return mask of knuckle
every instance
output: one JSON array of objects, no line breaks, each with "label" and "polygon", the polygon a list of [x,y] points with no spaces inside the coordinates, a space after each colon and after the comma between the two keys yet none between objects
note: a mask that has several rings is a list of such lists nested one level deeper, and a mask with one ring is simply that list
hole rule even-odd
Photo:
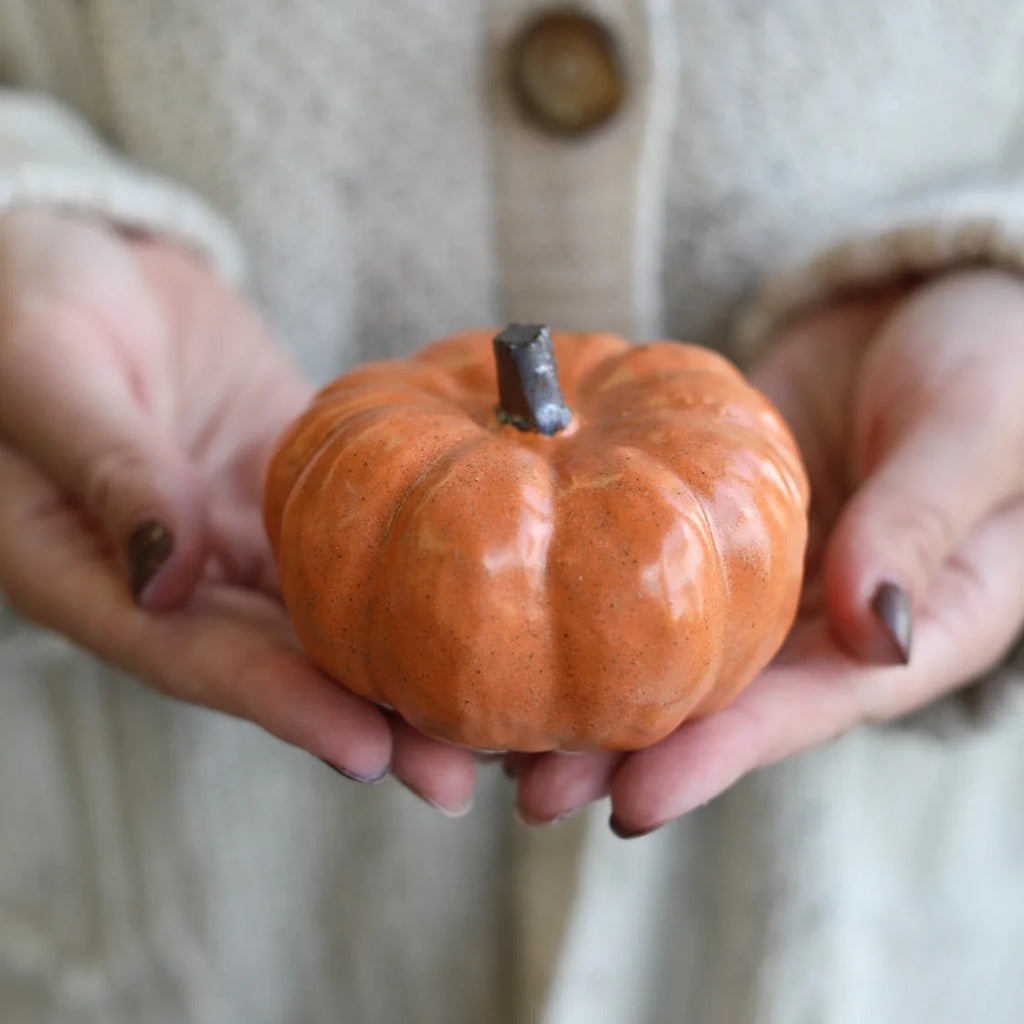
[{"label": "knuckle", "polygon": [[938,563],[953,549],[957,539],[957,525],[949,509],[933,501],[918,502],[907,500],[889,520],[888,525],[889,536],[898,544],[902,562],[926,571]]},{"label": "knuckle", "polygon": [[108,439],[100,449],[84,448],[73,456],[72,478],[80,481],[80,499],[92,515],[102,522],[108,522],[122,510],[128,493],[136,491],[147,482],[147,464],[142,454],[129,437]]}]

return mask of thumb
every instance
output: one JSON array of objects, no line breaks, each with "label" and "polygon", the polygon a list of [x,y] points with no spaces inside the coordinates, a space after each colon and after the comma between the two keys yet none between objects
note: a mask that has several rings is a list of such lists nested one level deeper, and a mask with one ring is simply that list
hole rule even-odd
[{"label": "thumb", "polygon": [[860,373],[852,433],[855,454],[854,481],[861,484],[840,516],[825,554],[824,587],[831,628],[853,653],[873,662],[908,661],[914,612],[929,598],[930,583],[943,562],[957,570],[957,555],[965,540],[1009,500],[1024,492],[1024,406],[1019,395],[1024,384],[1024,359],[1021,335],[1024,322],[1024,292],[1018,279],[1002,272],[979,269],[950,274],[920,288],[891,315],[873,339]]},{"label": "thumb", "polygon": [[111,546],[136,602],[157,611],[184,603],[202,574],[205,561],[205,505],[203,480],[151,407],[160,399],[146,393],[144,377],[128,352],[118,350],[102,323],[84,313],[42,317],[8,326],[0,340],[0,433],[79,504],[105,541],[97,557],[108,557]]},{"label": "thumb", "polygon": [[[951,398],[903,417],[903,425],[883,441],[881,453],[839,517],[825,552],[824,573],[825,600],[832,628],[845,647],[865,661],[890,664],[910,661],[914,610],[926,596],[931,578],[976,526],[1022,487],[1022,473],[1007,432],[984,428],[988,418],[964,400]],[[884,412],[874,424],[876,438],[883,433]]]}]

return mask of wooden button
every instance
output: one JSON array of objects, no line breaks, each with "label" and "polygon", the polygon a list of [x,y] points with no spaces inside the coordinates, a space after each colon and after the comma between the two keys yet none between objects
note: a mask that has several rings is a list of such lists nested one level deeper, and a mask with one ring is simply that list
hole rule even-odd
[{"label": "wooden button", "polygon": [[542,15],[526,27],[514,44],[512,65],[515,90],[526,112],[541,127],[560,134],[573,135],[589,131],[609,121],[619,108],[622,100],[624,77],[617,46],[609,31],[596,19],[574,11],[554,11]]}]

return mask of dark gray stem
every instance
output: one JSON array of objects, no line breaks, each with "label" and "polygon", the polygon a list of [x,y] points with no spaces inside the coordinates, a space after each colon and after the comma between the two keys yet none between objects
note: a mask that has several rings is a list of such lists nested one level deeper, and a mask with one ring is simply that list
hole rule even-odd
[{"label": "dark gray stem", "polygon": [[499,390],[498,419],[525,431],[535,431],[550,436],[565,428],[571,420],[571,412],[564,402],[557,374],[557,368],[549,328],[544,325],[526,325],[512,323],[493,339]]}]

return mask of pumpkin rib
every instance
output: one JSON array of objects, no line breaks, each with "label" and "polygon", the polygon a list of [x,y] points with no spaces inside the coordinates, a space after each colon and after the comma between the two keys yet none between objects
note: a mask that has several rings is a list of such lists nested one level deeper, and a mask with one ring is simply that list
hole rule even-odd
[{"label": "pumpkin rib", "polygon": [[483,443],[485,439],[481,431],[471,435],[459,443],[442,450],[435,459],[423,467],[412,480],[410,480],[400,493],[390,516],[382,538],[382,547],[386,548],[391,540],[391,533],[395,523],[406,504],[420,489],[425,487],[427,480],[440,469],[450,466],[458,457],[466,455],[471,449]]},{"label": "pumpkin rib", "polygon": [[664,339],[630,347],[629,361],[638,378],[648,379],[652,376],[660,382],[662,374],[675,372],[704,374],[721,378],[749,391],[749,386],[736,365],[723,355],[710,349],[695,344]]},{"label": "pumpkin rib", "polygon": [[[395,531],[381,549],[380,572],[366,602],[374,609],[367,642],[368,670],[375,678],[392,671],[399,676],[401,695],[394,705],[413,725],[433,726],[434,734],[451,741],[427,710],[440,683],[449,707],[449,728],[458,723],[466,733],[474,716],[502,706],[493,699],[500,689],[498,682],[475,671],[481,659],[492,656],[480,650],[480,644],[494,642],[496,631],[506,643],[511,638],[491,622],[476,634],[471,624],[487,619],[490,607],[486,591],[498,585],[487,568],[488,558],[501,553],[491,537],[506,521],[464,516],[462,495],[478,467],[492,459],[485,449],[506,443],[499,437],[485,437],[477,450],[468,443],[416,483],[392,524]],[[528,558],[520,551],[514,553],[513,564],[546,566],[553,522],[550,482],[547,492],[539,491],[529,511],[547,510],[533,522],[541,526],[540,544]],[[550,480],[550,465],[545,459],[527,449],[513,449],[516,471],[508,474],[508,487],[515,487],[514,479]],[[439,637],[449,650],[462,652],[443,678],[430,683],[439,669],[428,667]],[[508,620],[508,629],[529,632],[531,616],[519,617],[509,605],[507,580],[499,590],[506,599],[493,609],[497,616]],[[532,619],[547,620],[547,611],[535,604],[543,589],[543,573],[531,585],[528,571],[523,583],[530,588]],[[521,539],[522,517],[509,524],[515,528],[509,547],[516,547]],[[462,587],[482,594],[475,606],[467,608]],[[402,644],[391,643],[391,630],[406,622]],[[444,548],[420,539],[444,537]],[[469,705],[462,705],[460,695],[473,698]],[[545,637],[534,637],[534,643],[544,646]],[[514,650],[503,667],[509,672]],[[492,473],[491,491],[497,486]]]},{"label": "pumpkin rib", "polygon": [[786,472],[783,476],[791,497],[796,501],[806,504],[808,488],[805,475],[798,460],[790,457],[790,445],[786,442],[785,426],[773,413],[769,421],[760,419],[750,422],[729,418],[719,418],[710,424],[693,409],[693,417],[698,423],[685,422],[685,430],[676,425],[681,419],[686,420],[691,410],[682,410],[681,414],[671,409],[657,409],[647,410],[626,424],[614,420],[605,425],[604,433],[613,439],[620,434],[632,438],[638,434],[643,438],[644,446],[648,445],[667,428],[670,433],[685,434],[691,438],[696,437],[703,442],[713,440],[721,442],[731,438],[735,449],[757,451],[768,465],[773,467],[780,461],[784,461]]},{"label": "pumpkin rib", "polygon": [[[334,395],[320,401],[314,400],[304,413],[286,430],[269,462],[264,485],[264,523],[273,545],[277,543],[288,499],[312,458],[361,413],[379,409],[382,401],[390,402],[393,408],[420,403],[420,396],[409,389],[394,388],[382,393],[366,389],[355,389],[344,396]],[[354,400],[357,396],[367,404],[363,410]],[[401,401],[403,394],[407,396],[406,402]]]},{"label": "pumpkin rib", "polygon": [[612,334],[591,334],[586,336],[587,344],[579,344],[579,338],[557,332],[552,335],[558,367],[558,374],[567,395],[571,393],[585,403],[587,401],[585,383],[590,375],[607,362],[613,362],[626,354],[632,346],[623,339]]},{"label": "pumpkin rib", "polygon": [[[689,477],[681,475],[661,458],[648,452],[634,441],[629,446],[619,446],[648,462],[649,470],[663,472],[685,490],[687,501],[696,511],[703,526],[703,534],[710,546],[710,563],[714,566],[722,602],[725,606],[731,604],[733,594],[730,580],[723,561],[723,552],[719,534],[699,491],[694,487]],[[715,656],[713,666],[708,669],[706,678],[707,686],[700,687],[700,695],[679,718],[680,723],[706,694],[709,686],[713,684],[722,664],[722,651],[726,642],[724,626],[726,616],[720,614],[721,628],[714,644]],[[686,511],[677,500],[669,503],[681,514]]]},{"label": "pumpkin rib", "polygon": [[[646,515],[650,521],[685,523],[678,528],[691,540],[695,529],[704,569],[716,561],[718,553],[701,504],[691,500],[689,509],[678,492],[690,493],[685,481],[651,454],[629,445],[615,444],[603,447],[593,463],[577,464],[575,472],[586,480],[598,482],[581,488],[574,485],[571,458],[559,465],[564,503],[557,508],[556,535],[573,547],[573,518],[580,519],[580,507],[573,502],[574,495],[592,492],[615,494],[614,504],[621,504],[620,493],[640,492],[636,482],[646,480],[649,493],[631,520],[633,528],[624,529],[613,521],[600,525],[592,514],[585,519],[584,534],[603,536],[612,530],[608,554],[596,576],[589,579],[581,573],[576,581],[566,579],[578,570],[558,560],[564,549],[557,545],[552,554],[552,566],[559,577],[552,584],[572,594],[575,586],[597,592],[600,598],[614,591],[614,602],[598,610],[588,605],[589,645],[612,650],[635,642],[644,632],[645,614],[630,619],[630,593],[637,594],[642,576],[655,564],[665,567],[666,551],[659,546],[657,559],[641,561],[636,552],[618,547],[621,535],[638,543],[639,521]],[[704,632],[703,647],[708,653],[703,670],[694,678],[675,686],[673,700],[646,702],[642,695],[648,688],[664,692],[667,681],[631,679],[629,665],[622,666],[614,694],[619,698],[629,688],[629,704],[635,717],[647,705],[674,728],[713,683],[724,636],[721,632],[708,641],[706,621],[693,621],[693,633]],[[564,663],[559,696],[570,707],[585,701],[592,709],[597,701],[589,679],[580,677],[575,665]],[[611,748],[629,748],[635,739],[624,726],[616,730],[614,708],[606,705],[601,710],[609,721],[600,737],[600,746]],[[556,626],[567,646],[573,633],[575,601],[550,600]],[[636,660],[657,664],[657,654],[650,651],[653,645],[670,643],[656,631],[635,653]],[[631,559],[623,578],[633,580],[634,585],[611,586],[608,581]],[[684,644],[677,621],[665,627],[677,648]],[[643,608],[660,600],[647,589],[632,606]],[[716,600],[720,608],[728,598],[722,589]],[[630,489],[620,486],[624,476],[633,479]],[[592,543],[586,555],[592,565],[595,556]],[[633,623],[630,628],[623,627],[623,620]],[[596,723],[590,723],[590,732],[596,732]]]},{"label": "pumpkin rib", "polygon": [[572,388],[574,395],[581,404],[589,405],[599,393],[605,381],[617,371],[632,351],[632,347],[628,347],[603,360],[597,361],[582,371],[575,380]]},{"label": "pumpkin rib", "polygon": [[451,398],[450,379],[442,368],[431,363],[397,359],[378,360],[355,367],[326,385],[314,395],[313,404],[323,400],[329,401],[350,391],[366,390],[375,391],[383,387],[394,387],[397,381],[403,386],[424,394],[433,394]]},{"label": "pumpkin rib", "polygon": [[[629,347],[617,357],[607,361],[608,365],[599,367],[605,371],[581,382],[579,393],[588,400],[604,402],[621,386],[643,389],[652,379],[657,381],[659,394],[664,385],[680,377],[692,382],[696,378],[712,381],[735,390],[737,385],[745,392],[749,390],[738,370],[724,358],[699,347],[676,342],[664,341]],[[621,374],[621,379],[615,380],[617,374]]]},{"label": "pumpkin rib", "polygon": [[[706,426],[700,429],[707,439],[717,439],[738,458],[756,459],[756,473],[737,478],[734,461],[732,471],[724,475],[726,479],[744,481],[744,491],[725,506],[723,500],[728,491],[720,488],[705,493],[700,487],[694,490],[704,507],[715,534],[732,589],[747,594],[751,601],[769,600],[771,593],[764,593],[764,585],[740,551],[733,551],[735,536],[732,522],[745,509],[754,522],[766,526],[775,522],[770,509],[785,510],[789,519],[793,508],[806,509],[808,492],[803,474],[793,474],[780,463],[779,441],[740,424],[724,423],[719,430]],[[802,572],[802,556],[806,535],[806,515],[793,521],[794,537],[788,549],[798,554],[788,569],[774,562],[760,567],[768,581],[789,578],[793,581],[789,590],[797,596]],[[781,615],[778,635],[770,630],[764,632],[757,649],[775,651],[781,642],[792,615]],[[747,673],[736,679],[733,688],[721,687],[721,699],[701,710],[701,714],[729,701],[749,680],[753,673]],[[672,445],[659,445],[663,457],[671,459]],[[735,619],[737,628],[743,625],[738,615]],[[646,438],[642,443],[649,448],[651,442]],[[734,511],[725,516],[727,507]]]},{"label": "pumpkin rib", "polygon": [[411,362],[425,364],[443,371],[453,386],[470,396],[489,398],[492,405],[497,393],[497,381],[493,360],[481,361],[478,357],[479,332],[468,331],[429,343],[411,356]]},{"label": "pumpkin rib", "polygon": [[[287,437],[287,445],[280,447],[271,462],[265,494],[265,520],[270,519],[273,511],[279,508],[275,519],[278,535],[285,521],[291,497],[305,475],[320,458],[324,451],[336,443],[342,433],[359,428],[370,429],[382,414],[391,417],[395,411],[420,406],[419,396],[413,395],[407,402],[394,404],[383,411],[378,402],[355,412],[344,419],[335,419],[343,410],[333,408],[300,418],[295,425],[295,433]],[[297,468],[297,472],[279,472],[278,467],[283,454],[288,454],[291,465]],[[332,412],[332,418],[326,418],[325,412]]]},{"label": "pumpkin rib", "polygon": [[[381,436],[402,437],[394,432],[402,413],[411,419],[418,407],[411,405],[399,409],[384,407],[364,411],[343,426],[310,462],[289,499],[285,509],[284,530],[291,538],[290,548],[306,552],[312,542],[296,532],[308,521],[312,537],[323,536],[325,529],[321,523],[332,519],[327,513],[336,490],[331,484],[334,477],[345,476],[345,464],[362,464],[371,475],[363,493],[386,507],[400,490],[406,490],[423,469],[414,452],[408,453],[408,464],[412,471],[408,479],[395,481],[390,497],[382,497],[380,476],[376,471],[381,455],[374,442]],[[331,647],[333,640],[320,629],[316,637],[310,632],[317,620],[304,617],[302,623],[307,635],[303,637],[304,644],[325,650]],[[296,573],[307,578],[316,575],[304,564],[292,567],[287,553],[280,559],[283,588],[294,578]],[[345,620],[347,632],[365,647],[366,625],[355,616]],[[371,696],[366,687],[373,681],[363,672],[361,687],[351,676],[354,663],[348,659],[349,670],[345,680],[365,696]],[[454,424],[478,434],[476,427],[453,415]],[[305,554],[319,569],[324,563],[324,554]],[[449,450],[448,438],[443,438],[438,450],[443,454]],[[440,433],[436,426],[438,413],[434,410],[429,417],[435,424],[434,437]],[[372,543],[379,548],[382,542],[379,530]],[[421,444],[431,432],[416,434]],[[348,579],[346,586],[358,586],[360,581]],[[330,538],[333,551],[338,538]],[[371,699],[379,696],[375,687]],[[390,467],[392,475],[395,469],[393,459]]]},{"label": "pumpkin rib", "polygon": [[666,373],[659,385],[656,394],[652,395],[649,383],[641,379],[621,379],[607,390],[600,390],[592,396],[595,407],[603,421],[610,422],[623,418],[637,420],[649,411],[671,410],[676,415],[705,414],[710,411],[718,418],[729,409],[748,410],[749,402],[739,400],[734,383],[718,374],[682,370]]},{"label": "pumpkin rib", "polygon": [[[632,444],[636,450],[644,453],[665,467],[668,472],[681,480],[704,519],[711,540],[714,546],[726,602],[732,604],[735,594],[749,588],[750,584],[744,560],[732,550],[733,546],[723,528],[720,505],[712,510],[710,503],[713,497],[683,473],[683,468],[675,465],[672,457],[676,452],[671,445],[663,444],[652,447],[648,437],[642,436]],[[768,472],[787,487],[794,487],[787,475],[780,473],[772,451],[758,459],[760,472]],[[730,689],[738,692],[754,673],[749,670],[737,678]],[[757,650],[766,645],[762,643],[750,648],[746,660],[757,662]],[[709,439],[719,440],[720,431],[706,426],[704,430]],[[763,478],[750,486],[751,494],[761,492],[765,482]],[[703,699],[694,707],[700,707],[700,713],[711,710],[711,706],[703,707]],[[789,489],[784,506],[790,507],[793,494]],[[748,507],[752,502],[737,500],[734,505]],[[741,426],[728,424],[739,433],[747,429]],[[746,450],[734,444],[724,446],[740,451]],[[760,510],[758,518],[765,514]]]}]

